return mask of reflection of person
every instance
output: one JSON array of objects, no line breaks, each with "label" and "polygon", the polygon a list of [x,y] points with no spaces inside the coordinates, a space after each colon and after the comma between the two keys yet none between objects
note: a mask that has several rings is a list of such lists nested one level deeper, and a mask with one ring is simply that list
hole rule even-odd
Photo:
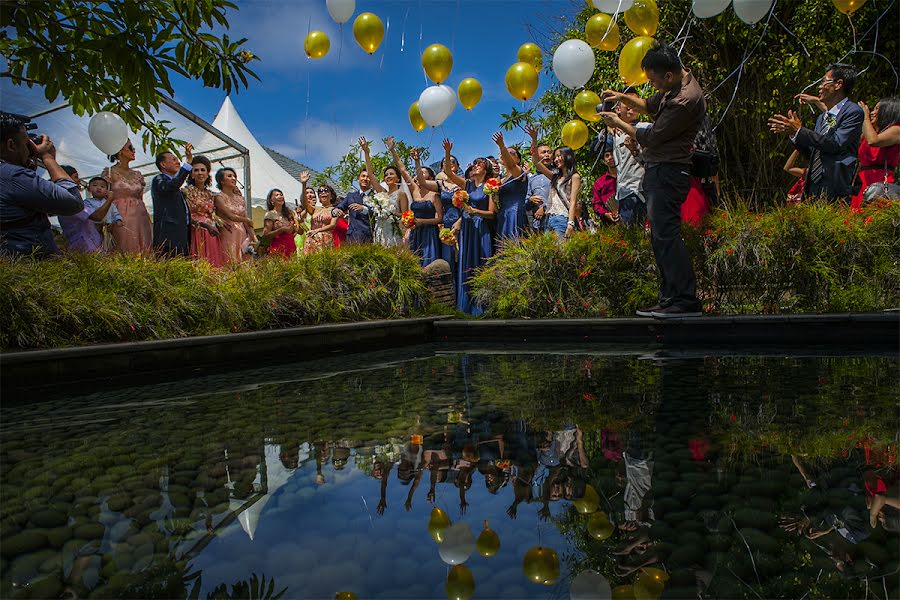
[{"label": "reflection of person", "polygon": [[118,250],[125,253],[150,254],[153,232],[149,214],[143,200],[145,184],[143,175],[139,171],[130,169],[128,165],[135,159],[135,148],[129,140],[119,152],[109,158],[116,164],[103,170],[101,174],[109,183],[115,198],[114,203],[123,220],[123,227],[113,229],[113,235]]},{"label": "reflection of person", "polygon": [[188,176],[192,173],[193,167],[191,163],[193,159],[191,143],[185,146],[185,159],[183,163],[171,152],[160,153],[156,158],[156,166],[162,172],[152,180],[151,189],[154,216],[153,225],[153,243],[158,252],[164,256],[187,256],[189,247],[190,213],[181,188]]},{"label": "reflection of person", "polygon": [[[0,196],[0,252],[7,254],[16,254],[44,256],[58,254],[59,250],[52,235],[48,214],[73,215],[84,209],[78,185],[57,163],[55,146],[46,135],[42,135],[36,144],[30,140],[26,132],[25,122],[5,113],[0,120]],[[33,166],[33,157],[41,159],[50,176],[51,182],[38,177]]]},{"label": "reflection of person", "polygon": [[659,318],[700,315],[702,306],[696,295],[696,280],[686,246],[681,234],[681,205],[686,201],[691,185],[692,146],[706,111],[702,88],[691,71],[683,66],[675,49],[670,46],[657,44],[648,51],[641,64],[652,85],[659,91],[647,99],[610,90],[603,91],[603,100],[612,98],[633,108],[638,112],[654,115],[653,127],[637,129],[613,113],[601,113],[607,126],[616,127],[635,139],[640,144],[645,165],[642,187],[646,199],[651,229],[651,243],[661,280],[658,304],[637,312],[641,315]]}]

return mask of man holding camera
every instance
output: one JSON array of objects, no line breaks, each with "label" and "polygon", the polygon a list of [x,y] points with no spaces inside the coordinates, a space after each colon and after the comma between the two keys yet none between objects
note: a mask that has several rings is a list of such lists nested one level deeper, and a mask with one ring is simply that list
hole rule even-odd
[{"label": "man holding camera", "polygon": [[[0,113],[0,254],[46,256],[59,254],[59,249],[53,237],[48,215],[74,215],[83,210],[84,206],[78,185],[56,161],[56,149],[47,135],[28,137],[26,125],[31,119],[7,113]],[[37,175],[35,159],[39,159],[50,175],[50,182],[41,178]]]},{"label": "man holding camera", "polygon": [[647,99],[610,90],[603,91],[603,99],[612,98],[642,113],[653,115],[654,123],[651,128],[638,129],[612,112],[601,113],[607,126],[617,128],[636,140],[641,147],[645,170],[642,182],[651,228],[651,243],[661,281],[658,302],[655,306],[637,311],[637,315],[664,318],[702,315],[702,305],[696,295],[696,279],[681,231],[681,206],[685,201],[691,185],[692,145],[707,109],[702,89],[690,70],[684,68],[675,49],[667,45],[657,44],[646,53],[641,65],[651,84],[659,91]]}]

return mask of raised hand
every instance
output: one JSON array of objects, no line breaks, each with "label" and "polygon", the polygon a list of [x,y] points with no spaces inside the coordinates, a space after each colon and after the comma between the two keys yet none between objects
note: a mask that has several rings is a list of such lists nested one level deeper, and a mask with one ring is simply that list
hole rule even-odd
[{"label": "raised hand", "polygon": [[807,104],[815,107],[823,112],[827,110],[827,108],[817,95],[808,94],[804,93],[799,93],[794,96],[794,99],[799,101],[800,104]]},{"label": "raised hand", "polygon": [[393,137],[392,136],[388,136],[384,141],[386,147],[389,151],[393,152],[395,148],[395,141]]},{"label": "raised hand", "polygon": [[442,144],[443,148],[447,154],[450,154],[452,150],[453,145],[452,141],[448,138],[445,138]]},{"label": "raised hand", "polygon": [[616,100],[620,100],[621,93],[610,89],[608,89],[603,91],[600,95],[602,100],[606,100],[612,98]]},{"label": "raised hand", "polygon": [[365,136],[361,136],[359,139],[359,143],[361,148],[363,152],[367,155],[369,154],[369,143],[365,138]]},{"label": "raised hand", "polygon": [[498,131],[499,132],[495,132],[492,136],[492,140],[499,146],[497,147],[505,147],[504,139],[502,133]]},{"label": "raised hand", "polygon": [[193,147],[191,143],[186,143],[185,148],[185,162],[191,163],[193,158]]},{"label": "raised hand", "polygon": [[768,123],[771,131],[778,133],[789,133],[791,136],[803,126],[798,115],[791,110],[789,110],[787,116],[777,114],[769,119]]},{"label": "raised hand", "polygon": [[300,179],[301,183],[305,186],[308,182],[310,178],[310,172],[308,171],[302,171],[300,175]]},{"label": "raised hand", "polygon": [[420,153],[418,148],[412,148],[410,151],[410,155],[413,159],[415,161],[418,163],[420,160]]},{"label": "raised hand", "polygon": [[529,135],[534,143],[537,141],[538,135],[538,130],[534,126],[530,125],[526,125],[523,129],[524,129],[525,133]]},{"label": "raised hand", "polygon": [[859,107],[863,109],[864,113],[865,120],[871,120],[871,117],[870,110],[867,104],[863,101],[859,101],[858,103]]}]

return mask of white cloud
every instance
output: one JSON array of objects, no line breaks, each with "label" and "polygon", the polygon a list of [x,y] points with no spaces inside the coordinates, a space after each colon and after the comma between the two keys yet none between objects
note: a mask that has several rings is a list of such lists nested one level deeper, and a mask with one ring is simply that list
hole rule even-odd
[{"label": "white cloud", "polygon": [[369,140],[377,140],[372,145],[372,152],[376,153],[385,150],[381,140],[383,135],[379,129],[371,126],[353,127],[340,123],[311,118],[301,122],[287,133],[278,143],[266,144],[278,151],[318,170],[337,163],[357,141],[362,134]]}]

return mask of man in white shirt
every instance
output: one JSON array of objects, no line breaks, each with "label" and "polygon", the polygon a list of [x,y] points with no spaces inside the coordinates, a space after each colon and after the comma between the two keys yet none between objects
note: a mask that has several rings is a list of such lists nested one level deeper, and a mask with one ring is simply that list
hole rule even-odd
[{"label": "man in white shirt", "polygon": [[[641,191],[641,183],[644,173],[644,167],[639,147],[636,141],[621,130],[615,130],[613,149],[613,154],[618,173],[616,195],[619,208],[619,215],[623,223],[627,225],[643,225],[646,218],[646,201]],[[635,109],[624,103],[619,102],[615,110],[623,122],[633,124],[637,130],[649,127],[649,123],[638,121],[640,115]],[[633,91],[630,87],[622,93],[629,93]]]}]

